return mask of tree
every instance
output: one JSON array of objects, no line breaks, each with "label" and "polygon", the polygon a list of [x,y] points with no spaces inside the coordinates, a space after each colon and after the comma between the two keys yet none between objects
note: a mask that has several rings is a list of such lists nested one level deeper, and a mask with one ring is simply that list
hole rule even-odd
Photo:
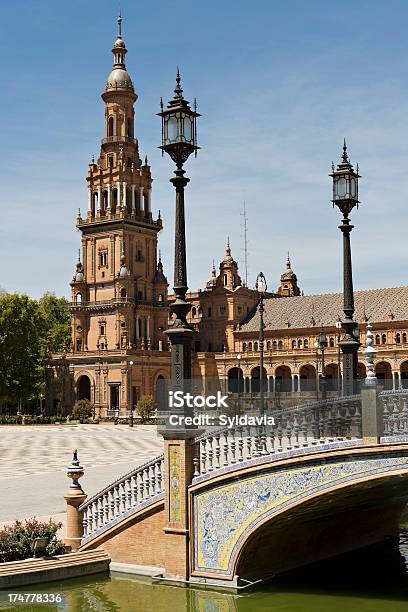
[{"label": "tree", "polygon": [[38,394],[44,379],[44,361],[46,349],[46,343],[47,323],[44,315],[37,302],[25,295],[9,294],[0,298],[0,398],[7,400],[24,400]]},{"label": "tree", "polygon": [[95,409],[92,403],[87,399],[82,399],[77,401],[73,407],[72,413],[71,415],[73,419],[84,420],[88,420],[94,418]]},{"label": "tree", "polygon": [[139,417],[141,417],[141,422],[144,424],[149,423],[154,412],[155,406],[154,398],[151,396],[146,396],[138,401],[136,408],[136,411]]},{"label": "tree", "polygon": [[54,293],[47,292],[39,301],[40,308],[46,320],[47,333],[50,337],[51,341],[52,350],[56,352],[62,351],[65,346],[70,346],[71,342],[71,331],[69,307],[69,302],[64,298],[58,298]]}]

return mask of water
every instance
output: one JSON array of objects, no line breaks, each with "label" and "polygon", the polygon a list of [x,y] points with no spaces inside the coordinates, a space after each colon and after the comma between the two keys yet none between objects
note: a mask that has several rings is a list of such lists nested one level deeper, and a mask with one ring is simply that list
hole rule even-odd
[{"label": "water", "polygon": [[[90,577],[14,590],[21,593],[61,593],[64,601],[58,605],[0,605],[1,610],[28,612],[120,612],[328,612],[408,612],[408,532],[402,532],[399,547],[392,544],[361,553],[348,555],[303,569],[281,578],[273,583],[253,591],[236,595],[209,590],[158,585],[144,579],[118,574]],[[4,602],[5,593],[0,591]]]}]

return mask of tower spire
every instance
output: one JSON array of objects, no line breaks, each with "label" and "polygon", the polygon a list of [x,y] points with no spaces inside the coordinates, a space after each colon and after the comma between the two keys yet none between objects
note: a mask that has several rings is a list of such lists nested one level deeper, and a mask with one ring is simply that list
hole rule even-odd
[{"label": "tower spire", "polygon": [[345,163],[348,163],[349,161],[347,150],[346,138],[344,138],[343,145],[342,161]]},{"label": "tower spire", "polygon": [[181,87],[181,79],[179,67],[177,65],[176,82],[176,86],[174,92],[176,94],[176,98],[183,98],[182,92],[183,94],[183,90]]},{"label": "tower spire", "polygon": [[121,10],[119,10],[119,13],[117,21],[118,23],[118,38],[121,39],[122,37],[122,21]]}]

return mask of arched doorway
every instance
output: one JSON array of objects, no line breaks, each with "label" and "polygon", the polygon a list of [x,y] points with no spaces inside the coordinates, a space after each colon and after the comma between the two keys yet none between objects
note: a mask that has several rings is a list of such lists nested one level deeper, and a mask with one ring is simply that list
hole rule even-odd
[{"label": "arched doorway", "polygon": [[401,384],[403,388],[408,388],[408,361],[404,361],[401,365],[400,367],[401,379]]},{"label": "arched doorway", "polygon": [[242,368],[234,367],[228,371],[228,392],[233,393],[239,393],[237,392],[244,393],[244,380]]},{"label": "arched doorway", "polygon": [[301,366],[299,373],[300,377],[300,391],[316,391],[316,370],[314,366],[309,364]]},{"label": "arched doorway", "polygon": [[375,371],[377,378],[382,386],[386,389],[392,389],[393,386],[392,381],[392,374],[391,365],[387,362],[378,362],[375,367]]},{"label": "arched doorway", "polygon": [[77,383],[77,396],[78,400],[86,399],[90,401],[91,401],[91,382],[88,376],[84,375],[82,375],[79,379]]},{"label": "arched doorway", "polygon": [[332,363],[325,366],[326,389],[329,391],[338,391],[338,365]]},{"label": "arched doorway", "polygon": [[281,391],[282,392],[289,392],[292,390],[291,369],[287,366],[282,365],[276,368],[275,375],[275,388],[277,392]]},{"label": "arched doorway", "polygon": [[[259,393],[260,389],[260,368],[261,367],[257,366],[252,369],[251,374],[251,392],[258,393]],[[264,391],[267,391],[267,373],[265,368],[263,368],[263,387]]]},{"label": "arched doorway", "polygon": [[363,380],[366,378],[366,365],[363,363],[359,362],[357,368],[357,376],[358,380],[362,381]]}]

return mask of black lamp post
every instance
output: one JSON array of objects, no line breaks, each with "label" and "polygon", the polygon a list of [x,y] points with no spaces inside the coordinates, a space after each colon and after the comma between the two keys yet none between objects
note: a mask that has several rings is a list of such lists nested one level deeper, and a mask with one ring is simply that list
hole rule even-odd
[{"label": "black lamp post", "polygon": [[172,389],[184,389],[186,381],[191,380],[191,355],[193,332],[192,328],[188,325],[186,318],[191,306],[186,300],[187,284],[185,224],[184,197],[184,190],[190,179],[184,176],[185,172],[183,166],[190,154],[198,150],[196,134],[196,120],[199,115],[196,111],[196,102],[192,111],[188,101],[184,99],[179,70],[177,70],[175,94],[165,110],[161,99],[161,112],[157,114],[162,118],[162,153],[167,152],[176,165],[175,176],[170,179],[176,190],[175,241],[174,272],[174,287],[175,299],[170,308],[171,312],[175,317],[170,327],[166,332],[171,342],[171,375]]},{"label": "black lamp post", "polygon": [[264,361],[264,317],[263,319],[264,311],[264,296],[267,290],[267,285],[265,277],[261,271],[257,276],[256,283],[256,290],[260,297],[259,305],[260,319],[259,339],[260,357],[260,370],[259,374],[260,396],[260,411],[262,415],[264,412],[264,383],[263,379]]},{"label": "black lamp post", "polygon": [[321,366],[322,372],[320,380],[320,386],[322,394],[322,399],[325,400],[326,398],[326,388],[325,365],[325,350],[328,345],[326,334],[324,332],[323,328],[322,328],[317,338],[317,345],[319,349],[320,347],[321,353]]},{"label": "black lamp post", "polygon": [[356,391],[357,369],[357,353],[360,346],[358,324],[353,320],[354,310],[354,302],[350,234],[354,226],[350,224],[349,215],[353,208],[359,204],[358,195],[358,180],[360,176],[358,172],[358,164],[355,172],[348,156],[346,142],[344,141],[342,158],[336,169],[332,164],[333,194],[333,206],[337,205],[343,216],[342,223],[339,227],[343,235],[343,309],[345,316],[342,326],[344,332],[340,345],[343,355],[343,382],[342,386],[343,396],[351,395]]}]

